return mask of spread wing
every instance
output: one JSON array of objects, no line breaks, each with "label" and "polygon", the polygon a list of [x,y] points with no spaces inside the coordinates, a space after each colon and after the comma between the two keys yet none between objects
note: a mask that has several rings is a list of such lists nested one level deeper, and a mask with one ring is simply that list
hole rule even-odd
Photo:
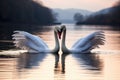
[{"label": "spread wing", "polygon": [[84,52],[82,53],[86,52],[90,52],[91,50],[95,48],[99,48],[99,45],[104,45],[105,37],[104,32],[102,31],[96,31],[98,32],[94,32],[86,36],[81,39],[80,39],[77,41],[75,43],[72,47],[72,51],[73,50],[77,52]]},{"label": "spread wing", "polygon": [[15,46],[22,49],[31,50],[39,52],[45,52],[43,51],[48,50],[48,46],[47,45],[41,38],[37,36],[24,31],[14,31],[14,32],[13,36],[12,34]]}]

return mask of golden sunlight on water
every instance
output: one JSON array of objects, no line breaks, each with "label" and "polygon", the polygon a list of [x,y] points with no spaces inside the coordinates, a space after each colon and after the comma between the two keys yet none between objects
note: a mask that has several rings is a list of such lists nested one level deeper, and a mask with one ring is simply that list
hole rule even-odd
[{"label": "golden sunlight on water", "polygon": [[[92,32],[102,30],[105,32],[106,41],[104,46],[102,46],[98,49],[93,50],[93,54],[62,54],[61,50],[59,53],[59,55],[60,55],[58,59],[58,53],[54,54],[46,53],[48,54],[42,53],[37,54],[33,53],[22,53],[24,52],[18,53],[21,51],[17,50],[11,50],[0,52],[4,54],[6,53],[8,54],[9,52],[15,54],[19,53],[20,54],[18,58],[0,58],[0,80],[120,80],[120,55],[120,30],[116,29],[113,30],[111,27],[107,26],[103,27],[99,26],[95,27],[96,26],[76,26],[71,24],[67,24],[67,35],[66,44],[69,49],[75,41],[80,38]],[[44,28],[42,32],[36,33],[35,34],[39,36],[47,43],[50,48],[50,49],[54,48],[55,42],[54,44],[54,39],[53,28],[55,27],[51,27],[52,29],[43,31],[45,30],[44,29],[48,29],[48,27]]]}]

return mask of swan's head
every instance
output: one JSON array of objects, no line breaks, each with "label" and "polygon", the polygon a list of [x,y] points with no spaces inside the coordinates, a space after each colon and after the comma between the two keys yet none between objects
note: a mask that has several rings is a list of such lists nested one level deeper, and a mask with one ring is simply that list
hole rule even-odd
[{"label": "swan's head", "polygon": [[61,36],[62,32],[66,30],[66,26],[64,25],[60,26],[62,27],[55,27],[55,31],[57,32],[59,39],[61,39]]},{"label": "swan's head", "polygon": [[66,31],[66,26],[64,25],[62,25],[60,29],[61,29],[61,31],[62,33],[65,29]]},{"label": "swan's head", "polygon": [[61,39],[61,34],[62,32],[60,27],[56,26],[54,29],[55,31],[58,35],[59,39]]}]

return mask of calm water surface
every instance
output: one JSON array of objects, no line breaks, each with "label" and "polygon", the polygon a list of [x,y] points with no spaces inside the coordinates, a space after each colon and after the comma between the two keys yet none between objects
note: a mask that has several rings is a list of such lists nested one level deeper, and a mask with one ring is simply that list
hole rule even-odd
[{"label": "calm water surface", "polygon": [[[67,35],[66,44],[69,49],[75,41],[80,38],[92,32],[102,30],[105,32],[106,41],[104,46],[100,46],[100,48],[92,51],[93,54],[62,54],[61,50],[59,53],[54,54],[46,53],[48,54],[42,53],[37,54],[33,53],[29,54],[27,53],[23,53],[18,50],[11,50],[0,52],[6,54],[7,53],[18,54],[20,53],[19,58],[0,58],[0,80],[120,80],[120,29],[113,29],[109,26],[103,26],[105,27],[99,26],[77,26],[70,24],[66,24],[67,26]],[[47,28],[49,27],[44,28],[42,32],[36,33],[35,34],[39,36],[47,43],[50,48],[50,49],[54,48],[54,36],[53,31],[54,25],[53,27],[52,25],[50,30],[45,30],[50,28]],[[58,58],[58,54],[60,55],[59,60]]]}]

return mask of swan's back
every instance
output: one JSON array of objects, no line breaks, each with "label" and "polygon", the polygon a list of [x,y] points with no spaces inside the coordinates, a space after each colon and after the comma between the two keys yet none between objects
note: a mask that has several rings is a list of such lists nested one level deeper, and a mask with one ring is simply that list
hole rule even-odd
[{"label": "swan's back", "polygon": [[48,46],[47,45],[40,37],[36,36],[24,31],[14,31],[14,34],[12,35],[14,40],[15,46],[22,49],[26,49],[30,51],[45,52],[43,51],[49,50]]}]

